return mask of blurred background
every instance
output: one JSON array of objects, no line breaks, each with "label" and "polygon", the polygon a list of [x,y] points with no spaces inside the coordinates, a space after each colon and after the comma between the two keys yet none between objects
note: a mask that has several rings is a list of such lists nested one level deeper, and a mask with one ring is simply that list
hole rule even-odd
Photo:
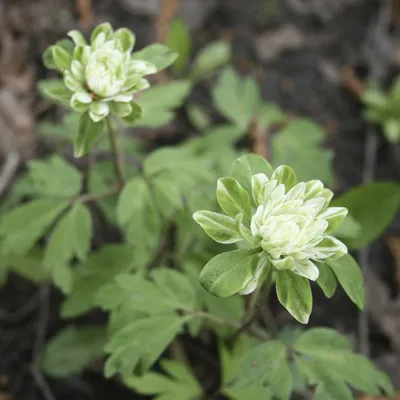
[{"label": "blurred background", "polygon": [[[310,118],[319,125],[324,134],[319,155],[304,144],[300,133],[294,138],[288,138],[286,158],[302,156],[300,168],[318,170],[337,193],[342,193],[360,183],[378,180],[400,181],[400,121],[397,126],[396,117],[400,118],[400,108],[393,85],[400,70],[400,2],[395,0],[81,0],[0,0],[0,195],[4,200],[10,192],[26,161],[53,152],[64,151],[48,138],[49,123],[63,121],[64,111],[40,97],[36,89],[36,81],[53,75],[43,67],[41,56],[46,47],[63,38],[70,29],[79,29],[88,34],[98,22],[108,21],[115,27],[124,26],[136,32],[137,50],[152,42],[161,42],[185,51],[179,67],[153,77],[153,82],[164,82],[188,76],[197,57],[210,43],[221,42],[229,47],[229,56],[223,56],[221,67],[232,64],[240,75],[255,77],[264,100],[275,107],[290,121],[302,116]],[[57,399],[133,399],[138,397],[116,383],[103,378],[100,365],[76,378],[50,380],[51,394],[29,367],[38,344],[37,331],[44,317],[50,333],[57,331],[62,323],[57,317],[61,294],[53,294],[48,315],[41,315],[41,291],[32,283],[12,273],[0,294],[0,400]],[[365,275],[370,305],[367,313],[360,317],[345,296],[338,293],[333,299],[315,298],[314,324],[333,326],[350,334],[383,370],[388,372],[396,386],[400,387],[400,219],[398,216],[382,237],[359,255]],[[175,144],[192,135],[193,109],[178,106],[175,117],[164,124],[137,128],[136,135],[152,149],[165,144]],[[390,125],[386,117],[376,118],[365,112],[370,100],[364,95],[369,88],[378,86],[385,92],[392,90]],[[218,121],[209,93],[218,81],[218,71],[197,81],[189,97],[191,103],[210,110],[213,117]],[[268,158],[271,140],[279,129],[271,124],[268,130],[252,128],[242,144]]]}]

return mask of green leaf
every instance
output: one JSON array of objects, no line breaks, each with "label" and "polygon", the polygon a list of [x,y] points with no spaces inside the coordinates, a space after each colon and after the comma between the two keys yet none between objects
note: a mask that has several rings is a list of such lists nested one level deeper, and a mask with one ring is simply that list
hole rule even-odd
[{"label": "green leaf", "polygon": [[363,277],[359,267],[357,263],[354,259],[350,254],[347,254],[337,260],[326,261],[327,265],[332,269],[336,276],[339,282],[345,291],[352,301],[356,304],[358,308],[363,309],[365,304],[365,291]]},{"label": "green leaf", "polygon": [[175,337],[180,331],[184,320],[178,316],[172,315],[153,316],[141,319],[129,324],[112,336],[106,348],[106,352],[111,354],[105,365],[105,376],[110,377],[119,371],[125,377],[131,376],[137,367],[140,373],[144,373],[154,363],[169,344],[173,341]]},{"label": "green leaf", "polygon": [[294,350],[306,357],[304,359],[296,358],[296,363],[310,381],[310,383],[319,383],[322,387],[319,391],[323,392],[327,391],[332,398],[335,399],[334,394],[333,383],[327,384],[327,377],[336,382],[342,392],[347,392],[344,388],[344,381],[361,391],[376,395],[380,394],[380,387],[390,395],[395,394],[392,386],[384,374],[377,370],[370,361],[361,355],[353,354],[349,340],[332,329],[324,328],[314,328],[301,335],[294,345]]},{"label": "green leaf", "polygon": [[260,103],[260,93],[255,79],[250,77],[242,81],[236,73],[233,68],[227,68],[222,72],[219,84],[213,89],[212,94],[214,103],[219,112],[233,123],[245,129],[249,124],[256,113]]},{"label": "green leaf", "polygon": [[172,218],[174,213],[183,208],[183,196],[180,189],[178,182],[174,182],[167,176],[159,175],[152,180],[150,184],[153,194],[154,200],[159,210],[165,219]]},{"label": "green leaf", "polygon": [[271,165],[262,157],[256,154],[249,154],[240,157],[232,163],[231,175],[239,182],[242,187],[248,191],[251,191],[251,177],[256,174],[263,173],[269,177],[270,177],[273,172]]},{"label": "green leaf", "polygon": [[296,364],[303,375],[311,384],[318,384],[315,398],[322,400],[334,400],[338,399],[349,400],[354,400],[350,390],[342,380],[332,376],[332,374],[329,369],[329,365],[312,361],[306,360],[296,357]]},{"label": "green leaf", "polygon": [[95,123],[91,118],[88,112],[82,114],[79,124],[79,128],[74,140],[74,153],[75,157],[80,157],[88,153],[91,147],[95,142],[103,133],[105,124],[104,119]]},{"label": "green leaf", "polygon": [[63,318],[70,318],[85,314],[94,307],[93,299],[99,288],[111,282],[115,276],[133,269],[134,263],[134,254],[133,249],[129,246],[112,244],[114,245],[106,245],[99,250],[90,254],[86,261],[78,266],[72,291],[63,304],[61,314]]},{"label": "green leaf", "polygon": [[120,196],[117,207],[117,220],[124,230],[125,236],[127,241],[135,246],[139,263],[144,265],[152,256],[154,251],[158,244],[161,231],[161,224],[160,215],[158,211],[148,184],[143,177],[136,177],[129,181],[125,186]]},{"label": "green leaf", "polygon": [[42,80],[38,83],[37,87],[42,96],[57,103],[65,106],[69,106],[70,102],[73,92],[67,89],[63,81],[59,79],[45,79],[47,80]]},{"label": "green leaf", "polygon": [[198,211],[193,214],[194,219],[212,239],[219,243],[228,244],[237,242],[243,240],[242,235],[237,231],[236,226],[236,220],[230,217],[217,213],[209,211]]},{"label": "green leaf", "polygon": [[120,225],[124,225],[130,222],[134,218],[136,214],[141,212],[143,207],[145,203],[151,195],[149,188],[145,180],[141,177],[135,177],[126,183],[123,190],[120,195],[117,208],[117,220]]},{"label": "green leaf", "polygon": [[256,254],[257,250],[253,249],[249,250],[248,249],[231,251],[219,254],[211,259],[205,266],[201,272],[199,277],[200,283],[207,291],[216,296],[223,298],[228,297],[240,291],[247,282],[253,275],[253,269],[258,260],[258,256]]},{"label": "green leaf", "polygon": [[211,121],[209,116],[205,110],[200,106],[195,104],[191,104],[186,107],[187,116],[188,116],[190,122],[198,131],[202,131],[206,129],[211,125]]},{"label": "green leaf", "polygon": [[288,270],[277,271],[277,294],[280,302],[289,312],[293,317],[297,319],[300,323],[307,324],[312,310],[312,295],[308,279],[300,276]]},{"label": "green leaf", "polygon": [[231,58],[231,47],[228,43],[220,41],[216,41],[209,44],[201,49],[201,50],[195,59],[193,63],[192,69],[190,73],[190,78],[195,81],[206,77],[225,65],[228,64]]},{"label": "green leaf", "polygon": [[191,38],[190,33],[186,24],[182,19],[177,18],[171,24],[166,43],[171,49],[178,54],[178,57],[173,65],[174,71],[179,74],[182,73],[190,58],[192,50],[192,42]]},{"label": "green leaf", "polygon": [[70,265],[64,264],[57,264],[51,271],[52,275],[52,279],[55,286],[60,289],[62,293],[66,295],[70,293],[72,289],[73,285],[73,271]]},{"label": "green leaf", "polygon": [[162,293],[169,298],[174,299],[177,304],[180,304],[181,307],[195,309],[197,305],[197,300],[196,293],[188,278],[178,271],[167,268],[159,268],[151,273],[151,275],[156,285]]},{"label": "green leaf", "polygon": [[178,56],[179,55],[167,46],[159,43],[147,46],[140,51],[133,53],[132,59],[141,60],[147,61],[151,63],[156,67],[158,71],[162,70],[174,63]]},{"label": "green leaf", "polygon": [[134,126],[143,127],[158,127],[166,124],[173,120],[175,115],[173,110],[182,106],[191,89],[191,83],[187,80],[179,80],[168,83],[160,84],[152,87],[141,94],[138,101],[142,109],[142,113],[140,117],[134,121]]},{"label": "green leaf", "polygon": [[16,254],[14,255],[22,255],[28,252],[53,223],[57,218],[65,209],[68,205],[68,201],[52,200],[44,199],[35,200],[11,210],[3,215],[0,222],[1,253],[4,255]]},{"label": "green leaf", "polygon": [[245,221],[249,223],[251,218],[251,204],[250,197],[248,193],[239,183],[236,179],[229,177],[220,178],[217,183],[217,199],[220,206],[223,211],[228,215],[234,219],[238,214],[244,214]]},{"label": "green leaf", "polygon": [[332,270],[326,263],[319,263],[317,264],[319,271],[319,275],[317,281],[316,280],[317,283],[323,291],[326,297],[331,298],[334,294],[336,290],[337,286],[337,282],[336,277]]},{"label": "green leaf", "polygon": [[332,181],[332,151],[323,148],[322,145],[325,138],[325,134],[321,127],[311,120],[306,118],[299,118],[290,124],[278,134],[273,136],[272,141],[272,158],[274,167],[284,164],[290,165],[296,173],[298,181],[306,181],[316,179],[322,180],[325,184],[329,185]]},{"label": "green leaf", "polygon": [[45,160],[33,160],[28,163],[29,172],[28,176],[32,183],[35,191],[42,196],[51,197],[64,197],[68,198],[76,196],[80,193],[82,184],[82,178],[81,174],[77,168],[57,155],[54,155]]},{"label": "green leaf", "polygon": [[284,112],[280,109],[276,105],[268,103],[269,104],[261,104],[259,109],[257,122],[260,127],[269,127],[273,125],[284,123],[286,119]]},{"label": "green leaf", "polygon": [[102,326],[95,326],[77,327],[69,326],[61,331],[46,344],[41,362],[41,366],[43,370],[47,375],[58,378],[70,377],[79,373],[92,364],[97,359],[101,357],[103,353],[103,348],[106,342],[106,329]]},{"label": "green leaf", "polygon": [[292,389],[292,383],[291,374],[287,360],[287,349],[281,342],[274,340],[252,348],[243,359],[235,387],[243,389],[248,387],[260,385],[275,398],[283,400],[289,400]]},{"label": "green leaf", "polygon": [[193,286],[186,276],[178,272],[165,267],[161,267],[153,272],[153,281],[147,280],[137,275],[122,274],[116,277],[114,282],[102,287],[95,296],[95,303],[106,310],[113,310],[122,305],[127,304],[133,310],[155,315],[178,310],[194,310],[197,304],[196,294]]},{"label": "green leaf", "polygon": [[92,222],[90,213],[86,206],[76,203],[71,209],[58,223],[51,235],[46,249],[44,261],[45,265],[50,269],[56,268],[60,265],[68,264],[72,259],[75,256],[82,261],[85,259],[90,249],[92,234]]},{"label": "green leaf", "polygon": [[39,248],[34,248],[27,253],[23,255],[5,255],[0,257],[0,269],[3,273],[7,273],[9,269],[17,274],[28,280],[37,284],[40,284],[49,280],[50,276],[49,272],[43,265],[43,250]]},{"label": "green leaf", "polygon": [[352,348],[351,344],[345,336],[341,335],[332,329],[326,328],[313,328],[302,333],[293,346],[295,351],[305,354],[311,357],[324,358],[328,359],[337,353],[342,351],[351,352]]},{"label": "green leaf", "polygon": [[335,199],[331,204],[335,206],[342,206],[348,208],[350,217],[353,217],[360,226],[359,236],[353,238],[349,238],[346,243],[350,248],[357,249],[364,247],[373,241],[383,233],[398,211],[400,207],[400,185],[393,182],[376,182],[354,188],[345,194]]},{"label": "green leaf", "polygon": [[147,373],[140,377],[127,377],[124,381],[125,385],[134,389],[140,394],[149,395],[160,395],[155,399],[162,400],[190,400],[201,397],[203,391],[201,386],[188,368],[183,364],[178,361],[164,359],[160,362],[162,367],[168,375],[152,372]]},{"label": "green leaf", "polygon": [[62,46],[55,45],[51,47],[52,54],[52,58],[54,62],[54,63],[61,72],[63,72],[70,67],[72,60],[72,54],[63,48]]}]

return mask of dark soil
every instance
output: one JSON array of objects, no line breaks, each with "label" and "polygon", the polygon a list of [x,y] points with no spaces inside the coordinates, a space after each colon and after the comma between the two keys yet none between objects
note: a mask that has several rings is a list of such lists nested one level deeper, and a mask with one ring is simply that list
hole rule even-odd
[{"label": "dark soil", "polygon": [[[365,0],[199,0],[188,2],[187,21],[192,28],[197,47],[213,39],[231,37],[234,48],[234,62],[239,71],[247,73],[253,72],[258,76],[264,98],[279,105],[282,109],[295,115],[309,116],[324,126],[328,133],[326,144],[334,149],[335,189],[340,193],[360,183],[365,179],[400,181],[400,161],[396,152],[381,136],[379,130],[366,124],[362,119],[359,101],[349,88],[349,81],[343,78],[343,68],[353,71],[356,79],[374,78],[387,85],[399,71],[398,22],[398,1]],[[61,294],[47,287],[38,287],[13,274],[0,293],[0,400],[70,400],[135,399],[141,397],[123,388],[117,381],[103,379],[101,368],[94,368],[80,376],[65,380],[57,380],[42,376],[37,367],[32,367],[43,346],[42,340],[53,335],[64,326],[58,315]],[[25,124],[13,123],[10,137],[2,127],[7,111],[0,103],[0,156],[5,158],[14,146],[27,158],[47,150],[36,137],[34,131],[35,121],[52,116],[55,111],[39,98],[35,91],[35,81],[47,74],[41,63],[40,55],[47,45],[64,36],[67,31],[74,28],[80,29],[78,1],[46,0],[1,0],[0,5],[0,90],[12,93],[19,109],[14,111]],[[362,255],[371,307],[368,314],[361,318],[355,307],[341,291],[328,301],[316,291],[311,324],[335,327],[352,338],[359,348],[369,350],[373,360],[390,374],[396,386],[400,389],[400,350],[398,337],[400,333],[400,308],[395,304],[399,294],[394,259],[386,243],[387,236],[400,236],[400,218],[397,218],[385,234]],[[156,22],[159,10],[143,12],[143,5],[151,2],[132,0],[97,0],[93,9],[95,22],[107,20],[116,26],[127,26],[135,31],[139,48],[154,40]],[[192,362],[208,367],[198,369],[211,375],[201,373],[204,385],[211,391],[217,381],[218,365],[210,349],[202,349],[194,339],[184,339]],[[184,133],[185,120],[177,123],[181,133],[176,137],[164,129],[153,133],[149,141],[152,145],[179,140]],[[204,87],[200,87],[194,95],[203,101],[209,101]],[[190,10],[195,2],[203,10],[204,16]],[[285,322],[286,316],[274,307],[279,322]],[[96,321],[104,317],[98,314],[88,317]],[[373,151],[366,152],[368,145]]]}]

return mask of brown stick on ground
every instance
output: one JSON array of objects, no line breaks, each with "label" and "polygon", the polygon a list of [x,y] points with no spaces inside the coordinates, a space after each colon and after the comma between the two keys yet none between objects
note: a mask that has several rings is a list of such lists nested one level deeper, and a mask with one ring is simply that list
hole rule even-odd
[{"label": "brown stick on ground", "polygon": [[76,7],[80,16],[80,22],[83,27],[87,28],[93,25],[94,19],[93,5],[92,0],[76,0]]},{"label": "brown stick on ground", "polygon": [[163,0],[162,5],[159,16],[156,21],[156,41],[161,43],[165,43],[170,27],[172,21],[175,16],[179,10],[181,5],[181,0]]},{"label": "brown stick on ground", "polygon": [[264,126],[260,125],[257,121],[253,121],[250,128],[250,135],[252,139],[253,143],[252,148],[253,152],[269,160],[270,160],[269,145],[269,135],[268,126]]},{"label": "brown stick on ground", "polygon": [[342,68],[341,75],[343,83],[352,94],[359,98],[361,97],[365,89],[363,82],[356,76],[354,69],[350,66],[345,66]]}]

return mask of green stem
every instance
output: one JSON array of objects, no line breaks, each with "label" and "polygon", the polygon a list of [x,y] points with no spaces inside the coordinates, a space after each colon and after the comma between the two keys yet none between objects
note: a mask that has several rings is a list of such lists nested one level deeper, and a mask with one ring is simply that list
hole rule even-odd
[{"label": "green stem", "polygon": [[245,316],[242,320],[239,327],[235,333],[233,338],[235,338],[241,333],[249,329],[252,324],[257,318],[259,314],[260,309],[263,303],[269,295],[270,290],[272,285],[272,267],[271,265],[265,280],[263,284],[259,286],[256,290],[252,295],[249,302],[249,306]]},{"label": "green stem", "polygon": [[115,131],[110,118],[106,118],[107,128],[108,135],[111,147],[113,163],[115,174],[117,178],[119,186],[122,188],[125,182],[124,171],[124,156],[119,146],[118,141],[117,135]]}]

